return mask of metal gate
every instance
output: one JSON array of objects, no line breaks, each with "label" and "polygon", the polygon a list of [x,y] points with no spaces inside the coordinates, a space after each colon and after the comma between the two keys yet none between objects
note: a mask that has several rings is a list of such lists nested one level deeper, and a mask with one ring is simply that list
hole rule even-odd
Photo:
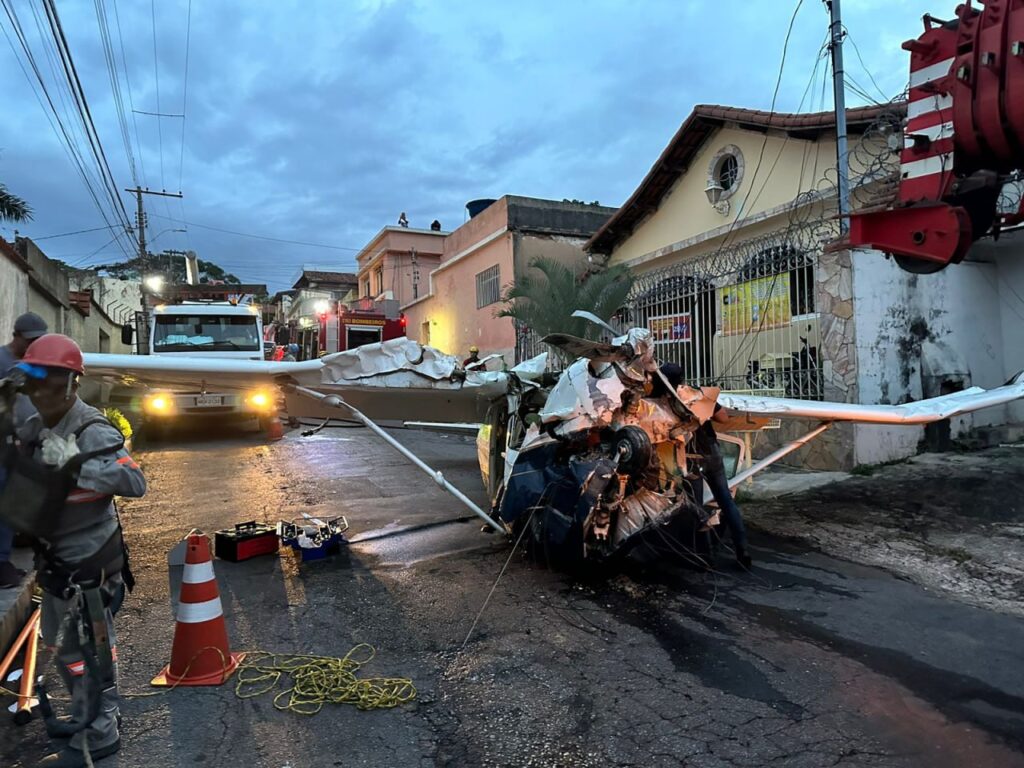
[{"label": "metal gate", "polygon": [[719,386],[724,390],[805,399],[822,399],[821,338],[816,285],[817,255],[785,242],[767,243],[760,241],[731,249],[731,260],[697,258],[638,276],[625,312],[627,324],[649,328],[652,333],[659,361],[680,365],[685,379],[695,384]]}]

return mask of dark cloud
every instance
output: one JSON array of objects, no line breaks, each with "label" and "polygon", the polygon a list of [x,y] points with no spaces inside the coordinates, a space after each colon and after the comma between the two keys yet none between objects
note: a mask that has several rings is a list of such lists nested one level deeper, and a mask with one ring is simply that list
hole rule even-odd
[{"label": "dark cloud", "polygon": [[[465,200],[511,193],[618,203],[628,196],[696,102],[769,107],[792,2],[559,2],[531,0],[514,4],[373,1],[337,3],[326,0],[269,4],[238,2],[193,3],[184,153],[179,119],[136,115],[129,127],[134,141],[137,124],[142,184],[177,190],[181,162],[184,202],[149,199],[150,229],[160,247],[196,248],[204,258],[223,263],[242,277],[282,287],[304,264],[351,266],[357,248],[404,210],[419,227],[438,217],[448,228],[463,222]],[[22,230],[38,236],[102,224],[9,51],[0,49],[0,99],[7,107],[0,125],[0,179],[34,204],[37,220]],[[935,0],[912,0],[896,5],[863,0],[844,8],[853,41],[883,89],[896,94],[906,79],[906,59],[898,43],[919,33],[919,18]],[[92,3],[60,4],[66,31],[119,187],[131,185]],[[122,40],[136,110],[157,110],[152,18],[149,3],[118,3],[123,38],[117,38],[113,3],[106,3],[118,59]],[[165,0],[155,6],[161,107],[166,113],[182,110],[186,0]],[[825,33],[827,17],[817,3],[805,3],[794,28],[777,109],[796,109]],[[353,250],[325,250],[243,238],[194,227],[186,234],[169,232],[181,218],[226,229],[343,246]],[[51,253],[86,254],[110,239],[101,232],[48,242]],[[24,0],[16,4],[43,63],[30,4]],[[861,86],[871,87],[856,58],[847,54],[848,69]],[[110,259],[113,246],[99,252],[93,261]]]}]

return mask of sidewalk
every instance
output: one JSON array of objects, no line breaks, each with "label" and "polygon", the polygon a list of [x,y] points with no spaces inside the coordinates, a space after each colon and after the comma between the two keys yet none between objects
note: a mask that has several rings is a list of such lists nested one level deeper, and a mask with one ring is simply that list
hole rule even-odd
[{"label": "sidewalk", "polygon": [[20,586],[8,589],[0,589],[0,657],[4,653],[23,626],[29,614],[34,578],[34,573],[32,569],[33,554],[30,548],[16,548],[12,555],[12,560],[16,566],[28,571]]}]

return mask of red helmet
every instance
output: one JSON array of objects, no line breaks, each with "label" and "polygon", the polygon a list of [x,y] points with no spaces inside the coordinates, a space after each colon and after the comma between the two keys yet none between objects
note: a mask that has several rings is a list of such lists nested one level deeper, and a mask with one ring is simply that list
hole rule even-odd
[{"label": "red helmet", "polygon": [[81,349],[73,339],[61,334],[45,334],[31,343],[20,363],[44,367],[65,369],[84,374],[84,363]]}]

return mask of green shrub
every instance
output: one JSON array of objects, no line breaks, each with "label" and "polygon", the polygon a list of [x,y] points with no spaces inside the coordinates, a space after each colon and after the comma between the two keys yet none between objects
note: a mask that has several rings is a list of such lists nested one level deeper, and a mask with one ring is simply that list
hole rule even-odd
[{"label": "green shrub", "polygon": [[115,408],[105,408],[104,413],[105,417],[120,431],[126,440],[132,438],[133,430],[131,424],[121,411]]}]

